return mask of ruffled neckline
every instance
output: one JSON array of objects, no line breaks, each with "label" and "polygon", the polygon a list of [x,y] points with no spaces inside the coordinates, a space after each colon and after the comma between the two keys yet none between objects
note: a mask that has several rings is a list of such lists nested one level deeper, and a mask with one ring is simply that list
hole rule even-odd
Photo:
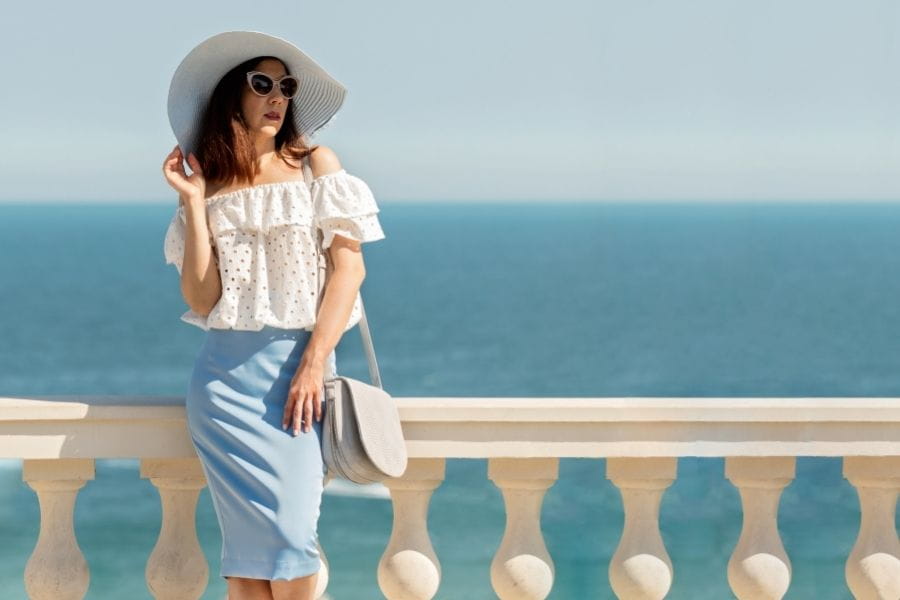
[{"label": "ruffled neckline", "polygon": [[[298,185],[307,187],[305,179],[297,179],[274,182],[266,182],[253,185],[222,193],[218,193],[206,199],[206,206],[208,207],[216,203],[221,199],[249,193],[255,190],[268,189],[268,188],[277,189],[289,188]],[[331,173],[327,173],[313,179],[312,185],[327,178],[336,176],[345,173],[345,169],[341,169]]]}]

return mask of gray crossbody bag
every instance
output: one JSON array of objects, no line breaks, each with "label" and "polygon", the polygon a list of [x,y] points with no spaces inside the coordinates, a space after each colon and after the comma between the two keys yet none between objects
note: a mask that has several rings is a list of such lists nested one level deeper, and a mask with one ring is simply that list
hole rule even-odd
[{"label": "gray crossbody bag", "polygon": [[[327,376],[324,382],[325,394],[323,425],[323,455],[326,466],[336,476],[361,484],[380,482],[389,477],[399,477],[405,472],[408,458],[399,415],[395,401],[383,388],[365,312],[360,294],[360,332],[367,359],[371,384],[345,376]],[[333,268],[329,254],[322,248],[323,236],[321,230],[316,227],[316,243],[318,291],[316,309],[317,316],[321,306],[326,282]],[[306,183],[311,186],[313,179],[307,156],[303,158],[302,165]]]}]

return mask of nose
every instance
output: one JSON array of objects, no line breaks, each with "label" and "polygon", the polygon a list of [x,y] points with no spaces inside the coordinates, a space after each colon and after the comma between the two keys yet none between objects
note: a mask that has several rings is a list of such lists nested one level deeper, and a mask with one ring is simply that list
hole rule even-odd
[{"label": "nose", "polygon": [[280,103],[286,99],[283,93],[280,85],[276,85],[274,89],[270,92],[269,97],[272,101],[276,100]]}]

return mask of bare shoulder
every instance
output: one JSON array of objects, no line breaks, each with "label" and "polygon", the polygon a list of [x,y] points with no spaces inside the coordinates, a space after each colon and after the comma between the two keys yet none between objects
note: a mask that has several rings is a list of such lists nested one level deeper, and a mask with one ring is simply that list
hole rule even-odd
[{"label": "bare shoulder", "polygon": [[341,170],[342,166],[335,152],[329,147],[323,145],[319,145],[309,154],[310,165],[314,178]]}]

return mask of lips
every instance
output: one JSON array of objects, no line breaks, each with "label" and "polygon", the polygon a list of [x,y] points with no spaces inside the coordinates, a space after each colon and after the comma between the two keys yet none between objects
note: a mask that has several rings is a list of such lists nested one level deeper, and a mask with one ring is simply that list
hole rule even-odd
[{"label": "lips", "polygon": [[278,113],[274,112],[271,112],[264,115],[268,118],[275,120],[279,120],[282,116]]}]

